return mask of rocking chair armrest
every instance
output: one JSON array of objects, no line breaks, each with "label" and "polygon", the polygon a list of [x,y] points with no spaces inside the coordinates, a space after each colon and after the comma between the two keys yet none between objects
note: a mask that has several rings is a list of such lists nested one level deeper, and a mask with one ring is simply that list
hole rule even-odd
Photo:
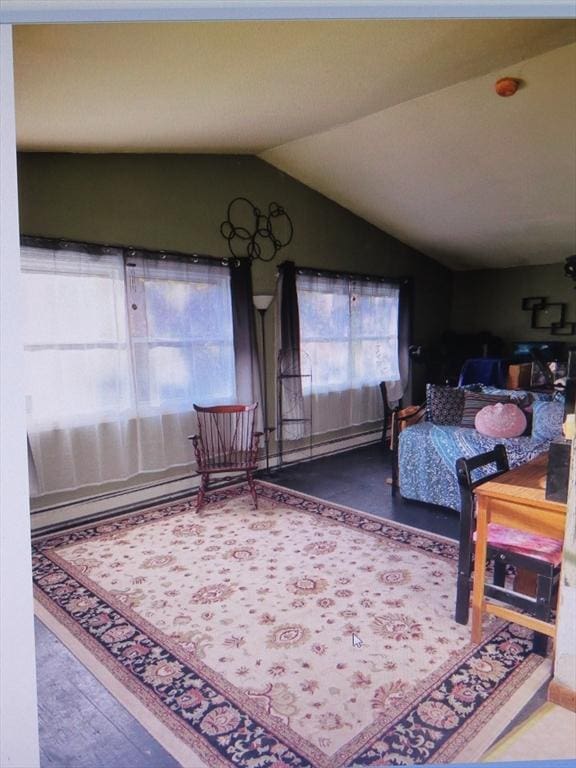
[{"label": "rocking chair armrest", "polygon": [[[392,450],[397,444],[400,431],[409,426],[411,421],[420,421],[423,414],[425,414],[426,402],[416,406],[409,406],[405,408],[397,408],[392,411],[391,440]],[[408,422],[405,426],[404,422]]]},{"label": "rocking chair armrest", "polygon": [[195,453],[198,458],[199,452],[203,452],[203,443],[201,435],[197,434],[189,435],[188,439],[192,441]]},{"label": "rocking chair armrest", "polygon": [[397,422],[402,422],[419,416],[426,407],[426,403],[422,403],[422,404],[401,409],[398,409],[394,411],[395,418]]},{"label": "rocking chair armrest", "polygon": [[254,460],[256,459],[260,445],[260,441],[262,436],[263,436],[263,432],[254,431],[252,435],[252,440],[251,449]]}]

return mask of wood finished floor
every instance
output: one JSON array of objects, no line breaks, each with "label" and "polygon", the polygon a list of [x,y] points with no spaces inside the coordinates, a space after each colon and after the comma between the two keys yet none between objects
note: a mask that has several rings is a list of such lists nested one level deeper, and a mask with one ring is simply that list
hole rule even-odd
[{"label": "wood finished floor", "polygon": [[[178,764],[37,619],[36,634],[41,768],[177,768]],[[449,511],[393,498],[386,480],[390,475],[389,455],[379,443],[299,465],[284,468],[265,479],[280,485],[455,539],[458,532],[458,515]],[[541,695],[529,710],[541,702]]]}]

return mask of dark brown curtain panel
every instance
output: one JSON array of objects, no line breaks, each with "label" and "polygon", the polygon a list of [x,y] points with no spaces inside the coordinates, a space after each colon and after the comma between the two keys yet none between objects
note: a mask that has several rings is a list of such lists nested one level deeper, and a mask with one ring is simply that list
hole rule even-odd
[{"label": "dark brown curtain panel", "polygon": [[252,277],[249,259],[241,258],[234,261],[230,267],[232,312],[234,340],[237,398],[239,402],[245,404],[256,402],[261,403],[257,413],[257,429],[261,429],[262,423],[262,412],[259,359],[257,349],[257,342],[255,318],[253,303]]}]

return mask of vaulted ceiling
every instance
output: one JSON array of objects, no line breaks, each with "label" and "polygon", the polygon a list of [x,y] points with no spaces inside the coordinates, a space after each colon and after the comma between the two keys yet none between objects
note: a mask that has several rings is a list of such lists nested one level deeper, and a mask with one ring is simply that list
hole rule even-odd
[{"label": "vaulted ceiling", "polygon": [[[217,22],[21,26],[14,33],[18,148],[29,151],[104,152],[253,153],[412,246],[455,269],[557,262],[576,252],[576,22],[567,20],[355,20],[351,21]],[[494,93],[494,81],[504,75],[520,78],[521,86],[515,96],[503,99]]]}]

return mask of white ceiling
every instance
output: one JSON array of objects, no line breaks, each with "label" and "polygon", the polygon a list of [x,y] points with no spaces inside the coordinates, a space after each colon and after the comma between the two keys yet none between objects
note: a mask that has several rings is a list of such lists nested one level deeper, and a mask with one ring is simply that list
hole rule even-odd
[{"label": "white ceiling", "polygon": [[[454,269],[557,262],[576,251],[576,22],[565,20],[409,20],[353,21],[224,22],[20,26],[14,33],[18,145],[28,151],[231,153],[254,153],[369,221]],[[503,74],[520,78],[523,85],[514,97],[503,99],[494,94],[493,82]]]}]

